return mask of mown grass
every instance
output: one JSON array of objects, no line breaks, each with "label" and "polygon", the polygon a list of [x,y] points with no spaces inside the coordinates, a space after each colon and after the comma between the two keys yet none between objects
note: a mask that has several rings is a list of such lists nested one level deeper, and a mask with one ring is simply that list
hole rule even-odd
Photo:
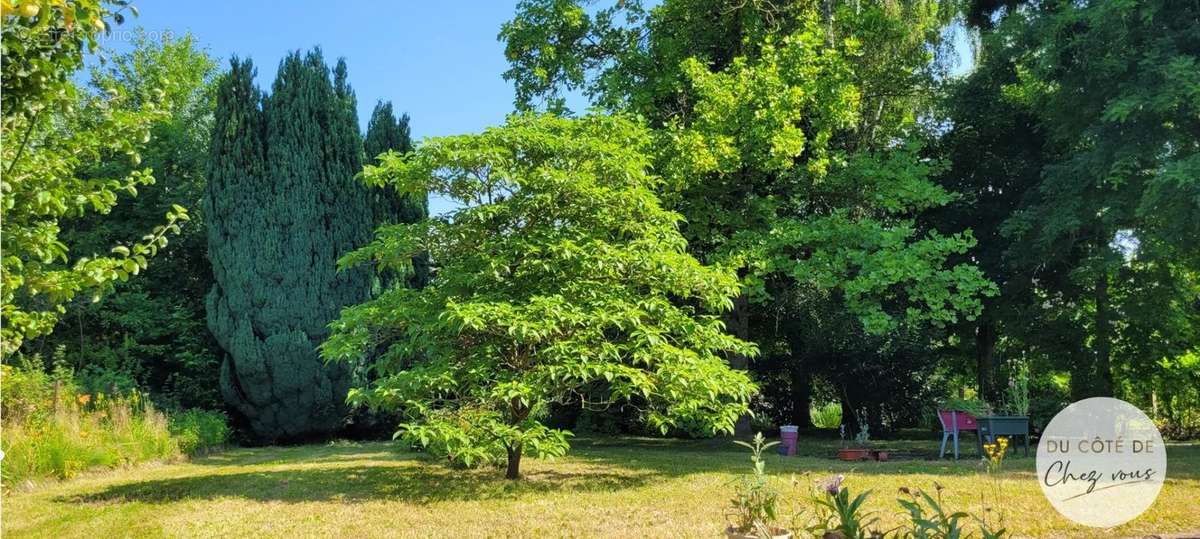
[{"label": "mown grass", "polygon": [[[637,438],[577,439],[568,457],[554,461],[526,461],[524,481],[507,482],[494,470],[452,470],[389,443],[359,443],[235,449],[183,463],[151,466],[87,475],[68,482],[40,484],[31,490],[6,493],[3,505],[4,537],[452,537],[510,536],[720,537],[732,481],[747,468],[748,456],[726,440],[686,441]],[[831,474],[846,474],[849,488],[873,490],[870,505],[887,529],[902,522],[895,500],[899,487],[931,488],[935,481],[944,486],[944,501],[953,508],[977,512],[989,484],[979,463],[969,456],[958,462],[926,460],[937,447],[932,440],[881,442],[903,457],[890,462],[843,463],[829,458],[838,441],[805,441],[798,458],[770,457],[769,470],[791,498],[801,503],[815,482]],[[1033,477],[1033,457],[1009,459],[1003,478],[1005,524],[1019,536],[1090,537],[1138,536],[1200,531],[1200,444],[1170,445],[1168,479],[1154,507],[1133,522],[1111,530],[1080,528],[1057,514],[1042,496]]]}]

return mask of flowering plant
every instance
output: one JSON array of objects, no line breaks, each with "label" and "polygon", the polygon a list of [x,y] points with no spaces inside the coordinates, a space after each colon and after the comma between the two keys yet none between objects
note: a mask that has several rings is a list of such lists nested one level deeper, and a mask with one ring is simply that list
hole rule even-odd
[{"label": "flowering plant", "polygon": [[775,528],[774,523],[779,519],[779,492],[769,485],[765,472],[765,463],[762,452],[780,442],[766,442],[761,432],[756,435],[751,443],[734,441],[738,444],[750,449],[753,466],[753,474],[742,478],[736,489],[734,497],[731,501],[733,505],[730,526],[739,533],[770,537],[774,535]]},{"label": "flowering plant", "polygon": [[880,520],[870,512],[864,511],[864,505],[871,491],[865,491],[852,498],[848,488],[842,486],[844,475],[839,475],[829,478],[821,485],[812,500],[818,511],[817,522],[807,530],[817,537],[874,537],[879,534],[869,529]]},{"label": "flowering plant", "polygon": [[[996,438],[995,442],[983,444],[984,452],[984,458],[987,472],[992,484],[992,495],[998,507],[1003,507],[1002,479],[999,473],[1002,470],[1009,443],[1009,438],[1001,436]],[[986,515],[993,510],[984,502],[984,513],[982,518],[977,518],[986,537],[999,537],[1004,535],[1004,528],[997,532],[993,531]],[[999,515],[1000,524],[1003,524],[1004,516],[1002,511]]]},{"label": "flowering plant", "polygon": [[1009,442],[1008,438],[1003,436],[997,438],[995,442],[987,443],[983,444],[988,473],[992,474],[999,471],[1002,467]]},{"label": "flowering plant", "polygon": [[1018,416],[1028,416],[1030,406],[1029,387],[1029,381],[1030,375],[1028,365],[1023,362],[1019,362],[1009,380],[1007,388],[1005,390],[1005,403],[1009,413]]}]

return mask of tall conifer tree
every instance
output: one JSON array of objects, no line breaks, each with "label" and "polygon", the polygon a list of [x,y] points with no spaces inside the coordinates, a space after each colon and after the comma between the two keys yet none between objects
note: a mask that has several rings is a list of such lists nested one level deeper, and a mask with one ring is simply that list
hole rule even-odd
[{"label": "tall conifer tree", "polygon": [[336,272],[336,259],[367,240],[372,226],[366,190],[353,179],[362,166],[362,145],[355,114],[355,98],[346,81],[345,63],[339,61],[332,78],[319,49],[302,56],[296,51],[282,61],[270,97],[262,97],[254,85],[252,64],[235,60],[219,88],[205,204],[206,215],[211,216],[208,238],[216,285],[208,297],[208,324],[226,353],[222,369],[222,392],[226,400],[249,419],[252,430],[263,440],[293,439],[332,432],[342,424],[350,378],[346,365],[325,365],[314,349],[328,335],[327,325],[345,305],[359,303],[369,296],[369,275],[363,271]]},{"label": "tall conifer tree", "polygon": [[[364,144],[367,160],[372,164],[378,164],[377,156],[389,150],[404,154],[413,149],[410,133],[409,116],[404,114],[398,118],[394,115],[393,107],[390,102],[377,102],[369,122]],[[392,223],[414,223],[429,215],[426,198],[398,193],[393,190],[382,189],[374,191],[373,202],[373,210],[377,224]]]},{"label": "tall conifer tree", "polygon": [[[380,102],[376,104],[368,124],[364,145],[367,159],[370,164],[379,165],[378,156],[386,151],[394,151],[404,154],[413,149],[410,133],[409,116],[405,113],[397,119],[391,102]],[[406,223],[415,223],[428,217],[428,201],[426,196],[397,192],[393,189],[377,188],[371,190],[371,202],[375,225]],[[419,288],[427,283],[429,262],[427,256],[422,255],[413,258],[413,273],[408,280],[410,286]]]}]

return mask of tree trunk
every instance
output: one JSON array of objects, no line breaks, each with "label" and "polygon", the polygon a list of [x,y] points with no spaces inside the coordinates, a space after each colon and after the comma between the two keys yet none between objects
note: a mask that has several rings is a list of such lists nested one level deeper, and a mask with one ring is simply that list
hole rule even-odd
[{"label": "tree trunk", "polygon": [[[743,293],[734,298],[732,310],[725,315],[726,326],[735,337],[749,341],[749,298]],[[735,424],[734,437],[747,437],[753,435],[749,413],[739,418]],[[748,370],[749,358],[740,354],[730,354],[729,363],[732,368],[744,371]]]},{"label": "tree trunk", "polygon": [[[515,442],[511,445],[507,446],[507,467],[505,477],[510,480],[516,480],[520,478],[520,464],[523,448],[521,442]],[[513,397],[509,402],[510,408],[509,424],[513,426],[518,426],[526,419],[530,411],[530,407],[522,403],[521,399],[517,397]]]},{"label": "tree trunk", "polygon": [[985,316],[979,322],[975,335],[976,359],[978,391],[978,395],[985,400],[993,400],[997,396],[994,383],[995,375],[995,365],[994,352],[997,339],[996,323],[989,317]]},{"label": "tree trunk", "polygon": [[1109,273],[1107,265],[1103,265],[1095,286],[1095,359],[1094,363],[1095,377],[1093,384],[1095,396],[1102,396],[1111,397],[1113,393],[1113,382],[1111,368],[1111,351],[1112,331],[1111,308],[1109,300]]},{"label": "tree trunk", "polygon": [[516,480],[520,478],[520,464],[522,453],[522,446],[518,444],[507,448],[507,465],[505,478],[511,480]]},{"label": "tree trunk", "polygon": [[791,361],[790,373],[791,377],[792,419],[793,424],[803,429],[812,427],[810,412],[812,400],[811,375],[806,361],[796,358]]},{"label": "tree trunk", "polygon": [[851,440],[856,435],[860,428],[859,418],[854,404],[850,399],[845,387],[842,386],[839,397],[842,409],[842,423],[845,427],[845,436],[847,440]]},{"label": "tree trunk", "polygon": [[1079,351],[1070,354],[1068,367],[1070,376],[1069,385],[1070,400],[1077,401],[1094,396],[1092,380],[1094,372],[1091,367],[1093,362],[1092,353],[1086,350],[1084,343],[1079,343]]}]

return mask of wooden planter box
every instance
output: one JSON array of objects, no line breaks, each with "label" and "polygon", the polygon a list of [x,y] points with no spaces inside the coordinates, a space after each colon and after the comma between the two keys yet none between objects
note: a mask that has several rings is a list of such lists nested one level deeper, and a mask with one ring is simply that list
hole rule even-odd
[{"label": "wooden planter box", "polygon": [[[990,442],[994,442],[996,438],[1002,436],[1011,438],[1019,436],[1024,439],[1024,454],[1028,457],[1029,447],[1029,418],[1025,416],[986,416],[978,418],[980,451],[982,455],[982,444],[985,439]],[[1015,447],[1015,444],[1010,444],[1010,447]]]}]

